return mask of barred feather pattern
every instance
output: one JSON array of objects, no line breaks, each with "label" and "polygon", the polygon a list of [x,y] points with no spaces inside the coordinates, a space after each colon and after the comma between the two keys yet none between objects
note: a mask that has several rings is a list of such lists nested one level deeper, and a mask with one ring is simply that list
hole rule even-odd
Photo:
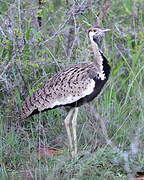
[{"label": "barred feather pattern", "polygon": [[91,94],[93,92],[96,85],[94,79],[99,77],[98,70],[99,69],[95,66],[94,62],[88,62],[84,63],[80,63],[67,68],[56,74],[47,81],[43,87],[35,92],[34,94],[27,98],[23,107],[21,114],[21,118],[23,119],[28,117],[29,116],[36,110],[39,112],[41,112],[45,110],[52,109],[58,106],[63,106],[74,103],[75,102],[86,96]]}]

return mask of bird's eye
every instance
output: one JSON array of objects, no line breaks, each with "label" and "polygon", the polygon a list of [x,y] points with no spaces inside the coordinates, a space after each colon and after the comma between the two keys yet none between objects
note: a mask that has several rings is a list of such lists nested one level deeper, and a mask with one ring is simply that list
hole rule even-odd
[{"label": "bird's eye", "polygon": [[98,31],[94,29],[93,32],[97,32]]}]

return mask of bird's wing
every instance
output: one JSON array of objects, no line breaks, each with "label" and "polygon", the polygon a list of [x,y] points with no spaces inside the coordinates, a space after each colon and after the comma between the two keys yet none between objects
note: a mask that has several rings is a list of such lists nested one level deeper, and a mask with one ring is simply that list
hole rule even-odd
[{"label": "bird's wing", "polygon": [[32,96],[28,97],[23,108],[22,117],[26,117],[30,116],[36,109],[39,112],[43,111],[47,109],[53,109],[54,107],[71,104],[88,95],[92,93],[94,89],[95,85],[95,81],[91,78],[90,79],[88,71],[89,69],[88,64],[84,65],[84,64],[80,65],[76,65],[66,69],[55,75],[51,78],[48,81],[42,88],[35,92]]}]

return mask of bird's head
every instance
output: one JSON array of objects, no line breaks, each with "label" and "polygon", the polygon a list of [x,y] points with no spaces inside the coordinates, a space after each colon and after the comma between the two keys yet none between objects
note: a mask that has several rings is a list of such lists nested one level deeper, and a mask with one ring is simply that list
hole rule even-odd
[{"label": "bird's head", "polygon": [[106,29],[96,26],[91,28],[88,30],[88,35],[91,41],[92,40],[96,42],[100,39],[101,39],[101,36],[102,38],[105,33],[106,32],[110,31],[110,29]]}]

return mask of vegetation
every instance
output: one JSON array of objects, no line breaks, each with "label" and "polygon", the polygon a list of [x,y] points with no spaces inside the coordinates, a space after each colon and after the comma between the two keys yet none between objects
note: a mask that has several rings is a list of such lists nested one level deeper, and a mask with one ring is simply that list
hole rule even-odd
[{"label": "vegetation", "polygon": [[[105,0],[74,1],[64,0],[55,0],[51,1],[41,0],[37,1],[17,0],[1,0],[0,3],[0,103],[0,169],[0,180],[19,180],[23,179],[50,180],[65,180],[69,179],[74,180],[93,180],[122,179],[120,180],[132,179],[144,171],[144,93],[143,89],[144,79],[144,56],[143,52],[144,44],[144,4],[142,0],[121,0],[117,1]],[[18,118],[20,110],[26,97],[40,87],[48,78],[61,69],[72,64],[82,61],[93,61],[93,57],[86,31],[90,27],[98,23],[112,31],[104,37],[104,45],[102,48],[109,60],[112,68],[110,79],[99,97],[91,103],[80,108],[80,112],[78,118],[78,126],[79,154],[73,160],[68,152],[67,137],[63,121],[67,112],[63,109],[57,109],[40,114],[22,121]]]}]

